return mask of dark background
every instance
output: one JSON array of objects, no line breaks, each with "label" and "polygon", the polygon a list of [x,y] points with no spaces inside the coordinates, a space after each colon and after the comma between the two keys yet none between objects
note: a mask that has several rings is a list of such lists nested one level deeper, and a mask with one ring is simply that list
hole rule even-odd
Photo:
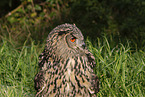
[{"label": "dark background", "polygon": [[[130,42],[132,50],[137,50],[141,49],[144,50],[145,40],[145,1],[143,0],[87,0],[1,0],[0,3],[0,14],[1,34],[0,32],[1,37],[10,37],[15,41],[17,45],[21,45],[28,37],[35,41],[36,43],[41,42],[43,42],[46,38],[48,34],[54,27],[63,23],[75,23],[82,32],[86,38],[88,37],[93,41],[97,40],[97,37],[101,37],[105,35],[110,41],[114,46],[119,43],[127,44],[127,41]],[[2,31],[6,31],[3,34]],[[10,31],[7,30],[9,29]]]}]

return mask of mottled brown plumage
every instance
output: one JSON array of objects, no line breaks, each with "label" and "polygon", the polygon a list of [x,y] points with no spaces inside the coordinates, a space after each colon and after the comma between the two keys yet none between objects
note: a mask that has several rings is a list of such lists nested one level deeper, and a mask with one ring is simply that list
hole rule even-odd
[{"label": "mottled brown plumage", "polygon": [[37,92],[36,96],[41,97],[92,97],[96,97],[96,93],[98,92],[99,88],[99,81],[97,77],[94,73],[93,70],[96,64],[95,63],[95,59],[85,46],[84,39],[84,38],[81,32],[75,25],[67,24],[63,24],[58,26],[51,31],[48,36],[47,43],[44,50],[39,57],[39,66],[40,70],[38,74],[35,77],[35,88]]}]

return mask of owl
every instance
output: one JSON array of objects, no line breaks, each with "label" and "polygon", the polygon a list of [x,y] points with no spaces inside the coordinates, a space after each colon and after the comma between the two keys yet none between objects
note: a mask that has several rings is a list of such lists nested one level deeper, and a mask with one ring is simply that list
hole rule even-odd
[{"label": "owl", "polygon": [[99,90],[99,80],[97,76],[95,74],[93,70],[94,69],[96,65],[94,56],[89,51],[85,45],[84,40],[84,38],[80,30],[76,26],[75,24],[69,24],[65,23],[65,24],[60,25],[55,28],[49,33],[44,50],[40,55],[39,58],[39,68],[40,70],[38,74],[37,73],[34,80],[35,84],[35,88],[37,91],[36,97],[96,97],[96,94]]}]

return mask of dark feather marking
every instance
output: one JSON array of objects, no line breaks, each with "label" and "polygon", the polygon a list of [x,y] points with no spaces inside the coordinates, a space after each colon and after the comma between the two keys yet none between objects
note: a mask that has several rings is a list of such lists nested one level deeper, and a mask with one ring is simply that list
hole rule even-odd
[{"label": "dark feather marking", "polygon": [[67,33],[67,31],[59,31],[58,34],[59,36]]},{"label": "dark feather marking", "polygon": [[[71,53],[79,53],[76,51],[80,49],[76,49],[72,51],[65,51],[67,50],[64,45],[61,45],[62,41],[62,38],[64,38],[64,35],[69,34],[67,35],[77,36],[77,34],[81,34],[81,35],[83,39],[83,35],[82,35],[80,30],[74,25],[66,24],[64,24],[57,27],[53,30],[50,33],[48,37],[47,43],[44,51],[40,54],[39,59],[39,65],[40,71],[35,77],[35,87],[38,92],[37,94],[39,97],[46,96],[52,96],[53,92],[55,97],[62,96],[68,96],[66,95],[73,97],[77,95],[80,95],[84,97],[86,96],[89,97],[96,97],[93,93],[93,96],[86,87],[81,83],[79,82],[83,82],[83,84],[86,80],[91,83],[91,87],[89,84],[89,88],[97,93],[99,90],[99,80],[97,76],[93,73],[93,70],[95,66],[96,65],[94,56],[89,51],[85,51],[85,54],[87,55],[83,56],[82,54],[79,56],[71,56],[75,61],[73,65],[71,63],[71,72],[74,72],[74,76],[73,74],[75,80],[66,80],[66,78],[70,77],[67,75],[63,75],[66,73],[69,60],[71,59],[67,58],[62,59],[62,54],[64,54],[69,57],[73,54]],[[66,50],[60,50],[63,51],[61,54],[57,55],[58,50],[55,52],[56,49],[59,49],[60,46]],[[71,83],[69,93],[67,90],[67,82]],[[63,88],[64,92],[63,94],[60,94],[60,88]],[[62,83],[58,86],[57,82],[59,78],[61,82]],[[48,86],[44,88],[44,83]],[[64,52],[68,52],[68,54],[64,53]],[[87,57],[88,60],[87,61],[85,57]],[[50,91],[50,86],[52,86],[51,89]],[[87,50],[87,48],[85,49],[84,47],[84,50]],[[50,80],[51,78],[55,80]],[[60,45],[57,44],[61,43],[60,44]],[[53,71],[50,70],[52,69]],[[61,86],[64,85],[63,87]],[[71,90],[72,87],[72,92]]]}]

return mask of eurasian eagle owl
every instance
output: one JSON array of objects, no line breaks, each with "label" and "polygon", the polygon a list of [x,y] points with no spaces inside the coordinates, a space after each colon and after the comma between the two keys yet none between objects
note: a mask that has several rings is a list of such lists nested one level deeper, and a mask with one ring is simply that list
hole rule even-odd
[{"label": "eurasian eagle owl", "polygon": [[95,60],[94,56],[90,53],[86,47],[85,48],[84,38],[81,32],[76,26],[75,24],[67,24],[67,23],[58,26],[51,31],[48,36],[47,42],[44,50],[39,57],[39,66],[40,70],[38,74],[35,77],[35,88],[37,92],[36,96],[41,97],[96,97],[96,93],[98,92],[99,88],[99,81],[93,70],[96,64],[95,65]]}]

